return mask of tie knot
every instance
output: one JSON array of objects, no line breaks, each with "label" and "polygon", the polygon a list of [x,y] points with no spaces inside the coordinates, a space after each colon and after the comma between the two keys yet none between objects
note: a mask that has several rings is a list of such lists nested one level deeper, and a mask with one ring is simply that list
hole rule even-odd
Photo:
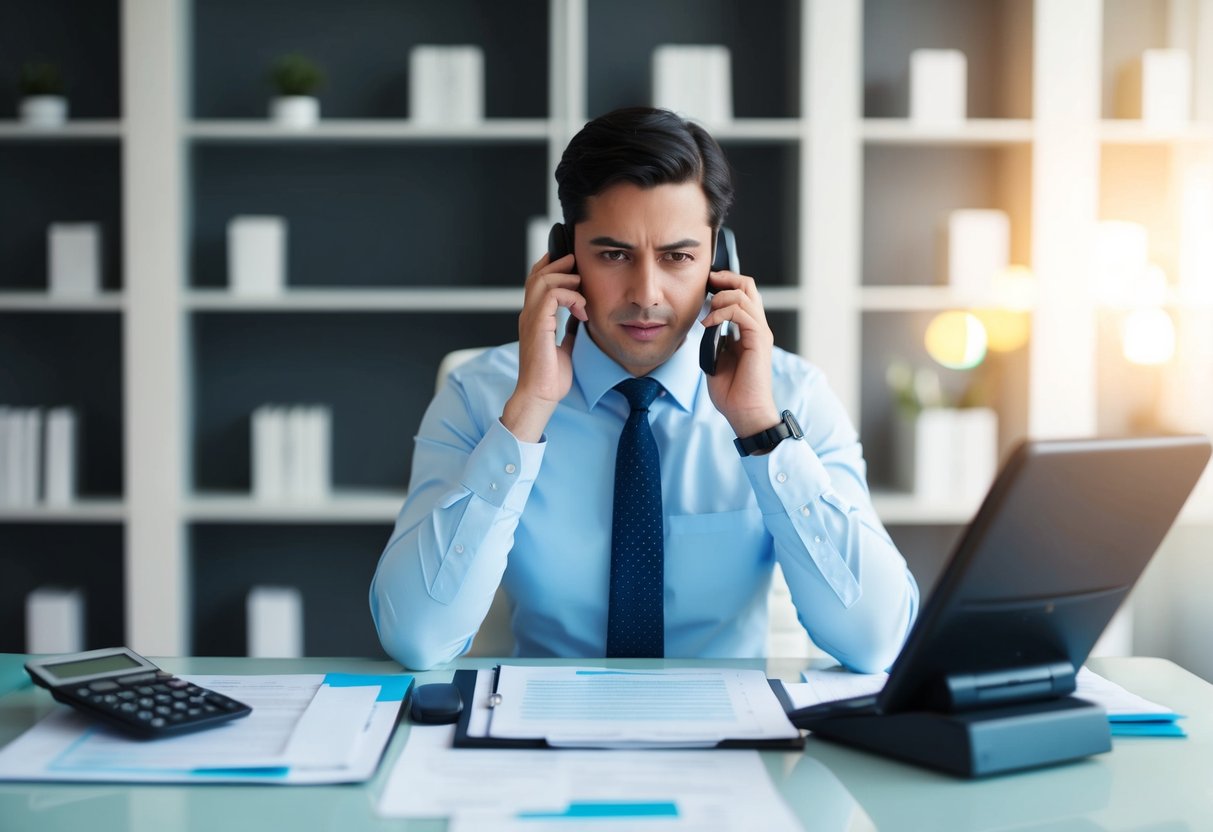
[{"label": "tie knot", "polygon": [[661,390],[661,385],[656,379],[645,377],[626,379],[615,386],[627,399],[633,411],[646,411]]}]

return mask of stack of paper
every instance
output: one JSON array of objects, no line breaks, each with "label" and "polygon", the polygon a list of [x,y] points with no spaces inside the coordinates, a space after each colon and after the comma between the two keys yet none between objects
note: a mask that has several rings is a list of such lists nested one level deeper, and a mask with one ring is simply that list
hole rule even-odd
[{"label": "stack of paper", "polygon": [[54,408],[46,412],[37,408],[20,408],[0,406],[0,507],[29,507],[44,501],[48,504],[63,505],[70,503],[76,496],[77,437],[76,416],[70,408]]},{"label": "stack of paper", "polygon": [[399,709],[414,679],[410,675],[376,676],[330,674],[286,676],[183,676],[188,680],[237,699],[253,707],[249,717],[192,734],[149,742],[131,738],[103,726],[67,706],[61,706],[0,751],[0,780],[143,782],[254,782],[264,784],[306,784],[360,782],[372,776],[395,724]]},{"label": "stack of paper", "polygon": [[252,471],[253,493],[257,499],[269,502],[296,501],[319,501],[328,497],[331,487],[332,410],[328,407],[319,405],[266,405],[256,409],[252,416]]},{"label": "stack of paper", "polygon": [[[1187,733],[1176,723],[1182,716],[1165,706],[1149,701],[1130,692],[1084,667],[1077,674],[1075,696],[1103,707],[1107,713],[1112,736],[1153,736],[1184,737]],[[792,707],[800,708],[832,701],[873,694],[883,689],[888,677],[887,673],[869,674],[857,674],[838,669],[825,670],[807,670],[802,672],[803,684],[784,684]]]},{"label": "stack of paper", "polygon": [[[467,732],[469,737],[520,740],[541,740],[552,746],[610,748],[696,747],[713,746],[725,741],[798,740],[801,734],[789,721],[762,671],[712,668],[623,669],[596,667],[529,667],[510,665],[500,667],[494,687],[491,673],[479,673]],[[490,709],[486,705],[493,690],[499,703]]]},{"label": "stack of paper", "polygon": [[751,750],[676,751],[472,750],[451,748],[452,730],[447,727],[412,726],[407,745],[392,769],[377,808],[380,815],[417,818],[450,818],[451,830],[564,829],[567,824],[592,823],[594,829],[613,829],[623,822],[629,830],[646,829],[659,821],[661,828],[797,830],[801,828],[769,777],[758,752]]}]

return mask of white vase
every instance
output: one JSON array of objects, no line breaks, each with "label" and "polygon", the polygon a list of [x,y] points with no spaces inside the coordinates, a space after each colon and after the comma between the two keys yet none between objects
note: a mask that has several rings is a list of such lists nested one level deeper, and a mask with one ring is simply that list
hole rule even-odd
[{"label": "white vase", "polygon": [[317,98],[310,96],[280,96],[271,100],[270,115],[273,121],[282,126],[296,128],[303,128],[315,126],[319,119],[319,102]]},{"label": "white vase", "polygon": [[38,127],[54,127],[61,126],[66,122],[68,110],[68,103],[66,97],[54,95],[35,95],[22,98],[20,104],[20,119],[25,124]]}]

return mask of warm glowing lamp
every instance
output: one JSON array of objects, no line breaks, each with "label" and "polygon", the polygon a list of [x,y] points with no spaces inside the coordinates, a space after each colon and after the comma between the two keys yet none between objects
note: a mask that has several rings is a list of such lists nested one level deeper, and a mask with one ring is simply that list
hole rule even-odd
[{"label": "warm glowing lamp", "polygon": [[993,294],[997,307],[973,311],[986,330],[988,350],[995,352],[1012,352],[1024,346],[1030,337],[1030,310],[1035,306],[1037,286],[1032,272],[1026,266],[1014,265],[995,277],[993,285]]},{"label": "warm glowing lamp", "polygon": [[981,321],[971,313],[959,311],[948,311],[939,314],[930,322],[925,333],[924,342],[927,352],[936,362],[950,369],[970,369],[981,363],[985,356],[987,347],[987,335]]},{"label": "warm glowing lamp", "polygon": [[1176,336],[1174,324],[1171,318],[1163,309],[1156,307],[1137,308],[1128,314],[1123,325],[1123,351],[1126,359],[1135,364],[1144,365],[1157,365],[1166,363],[1174,356],[1176,344]]}]

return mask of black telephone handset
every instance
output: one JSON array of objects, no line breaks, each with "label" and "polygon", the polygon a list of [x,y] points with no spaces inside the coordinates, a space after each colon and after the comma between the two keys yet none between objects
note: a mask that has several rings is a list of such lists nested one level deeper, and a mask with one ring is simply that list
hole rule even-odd
[{"label": "black telephone handset", "polygon": [[[727,321],[722,324],[706,328],[700,344],[700,366],[707,375],[715,375],[719,356],[738,340],[736,326]],[[729,228],[721,227],[717,235],[716,244],[711,271],[728,270],[739,274],[740,268],[735,235]],[[564,223],[555,223],[549,233],[548,244],[549,261],[554,261],[572,252],[572,243]],[[576,273],[575,262],[572,271]]]}]

